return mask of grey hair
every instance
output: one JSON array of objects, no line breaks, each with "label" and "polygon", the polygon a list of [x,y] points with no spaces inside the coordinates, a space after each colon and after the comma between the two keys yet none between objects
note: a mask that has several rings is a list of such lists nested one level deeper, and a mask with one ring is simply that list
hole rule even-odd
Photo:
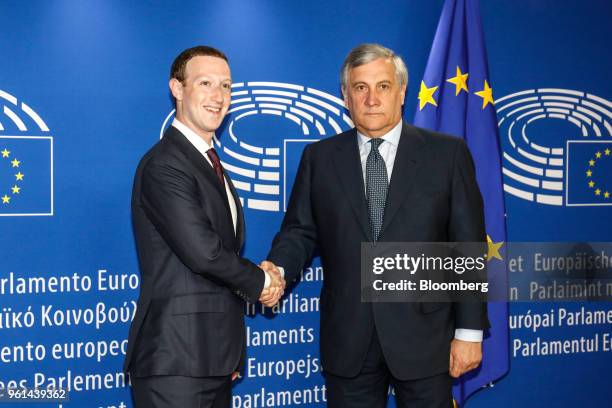
[{"label": "grey hair", "polygon": [[380,58],[389,59],[393,62],[397,79],[401,86],[408,84],[408,70],[402,58],[390,49],[378,44],[361,44],[350,51],[343,63],[340,73],[340,77],[342,89],[346,89],[348,83],[349,73],[350,70],[373,61]]}]

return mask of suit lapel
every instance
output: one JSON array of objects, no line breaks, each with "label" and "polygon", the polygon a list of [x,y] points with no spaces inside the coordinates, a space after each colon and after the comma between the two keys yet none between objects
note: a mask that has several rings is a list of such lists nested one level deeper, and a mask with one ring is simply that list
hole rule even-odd
[{"label": "suit lapel", "polygon": [[245,227],[244,214],[240,199],[234,186],[229,176],[226,175],[226,179],[230,188],[236,206],[237,212],[236,238],[236,249],[239,251],[242,247],[244,242],[245,232]]},{"label": "suit lapel", "polygon": [[397,150],[387,197],[383,222],[380,234],[381,238],[386,228],[392,223],[394,217],[407,195],[413,183],[419,161],[419,150],[425,143],[424,137],[419,133],[417,129],[403,122],[401,135]]},{"label": "suit lapel", "polygon": [[333,161],[341,185],[357,219],[366,237],[371,241],[372,237],[366,203],[363,175],[359,153],[356,130],[353,129],[344,136],[338,139],[336,146],[338,150],[337,154],[333,155]]},{"label": "suit lapel", "polygon": [[176,145],[202,177],[206,179],[211,186],[216,190],[225,206],[228,220],[233,230],[233,222],[231,217],[231,213],[226,192],[224,186],[222,186],[213,168],[202,155],[189,141],[180,131],[172,126],[170,126],[164,134],[164,138],[167,138]]}]

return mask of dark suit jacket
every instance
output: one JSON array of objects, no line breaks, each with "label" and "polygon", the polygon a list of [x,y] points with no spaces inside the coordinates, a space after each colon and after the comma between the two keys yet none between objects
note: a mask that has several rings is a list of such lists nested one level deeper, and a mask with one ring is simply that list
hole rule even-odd
[{"label": "dark suit jacket", "polygon": [[[360,244],[372,240],[356,133],[355,129],[310,145],[304,151],[281,230],[275,238],[268,259],[285,268],[287,282],[294,280],[318,247],[325,273],[320,305],[321,315],[320,342],[323,368],[333,374],[346,377],[358,375],[363,363],[375,328],[389,368],[395,377],[402,380],[421,378],[448,371],[450,347],[455,328],[482,329],[487,327],[486,305],[478,303],[361,303]],[[485,242],[483,203],[475,178],[473,162],[465,144],[461,139],[430,132],[404,123],[394,164],[379,241],[398,242]]]},{"label": "dark suit jacket", "polygon": [[175,127],[170,127],[162,139],[141,160],[135,176],[132,199],[132,218],[141,271],[141,288],[137,312],[130,329],[128,347],[124,368],[135,377],[158,375],[174,375],[198,377],[228,375],[238,367],[245,350],[244,299],[256,301],[264,285],[264,274],[257,266],[239,255],[244,239],[244,221],[239,199],[228,178],[238,211],[238,227],[235,235],[225,188],[221,184],[211,166],[196,148]]}]

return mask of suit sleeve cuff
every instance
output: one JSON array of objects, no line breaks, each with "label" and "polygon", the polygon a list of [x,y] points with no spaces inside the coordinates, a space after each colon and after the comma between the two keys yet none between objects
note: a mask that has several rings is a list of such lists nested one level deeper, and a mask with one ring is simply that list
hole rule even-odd
[{"label": "suit sleeve cuff", "polygon": [[483,338],[483,330],[463,329],[459,328],[455,330],[455,339],[463,341],[472,342],[482,342]]}]

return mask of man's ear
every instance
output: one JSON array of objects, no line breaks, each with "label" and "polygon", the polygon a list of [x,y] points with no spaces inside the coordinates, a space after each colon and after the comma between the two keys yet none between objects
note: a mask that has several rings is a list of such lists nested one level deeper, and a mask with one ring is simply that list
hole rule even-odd
[{"label": "man's ear", "polygon": [[182,99],[183,91],[183,87],[182,83],[175,78],[171,78],[169,81],[169,86],[172,94],[176,100],[177,101],[183,100]]},{"label": "man's ear", "polygon": [[342,94],[345,107],[346,108],[348,109],[348,100],[347,91],[345,86],[342,86],[341,89]]},{"label": "man's ear", "polygon": [[408,85],[404,84],[401,89],[401,97],[402,105],[403,107],[406,95],[407,90],[407,86]]}]

